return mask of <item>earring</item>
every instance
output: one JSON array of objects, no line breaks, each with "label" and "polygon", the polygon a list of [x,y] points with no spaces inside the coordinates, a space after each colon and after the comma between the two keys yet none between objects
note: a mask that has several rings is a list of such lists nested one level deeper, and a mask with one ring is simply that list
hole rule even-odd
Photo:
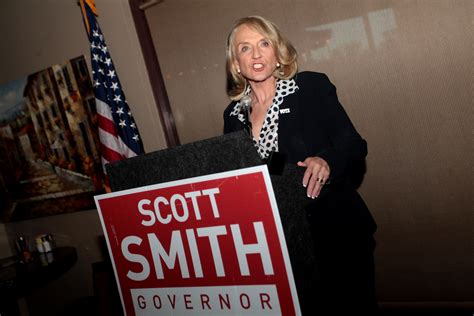
[{"label": "earring", "polygon": [[281,64],[278,62],[277,61],[276,67],[279,68],[280,68]]},{"label": "earring", "polygon": [[241,72],[240,68],[237,68],[237,71],[240,75]]}]

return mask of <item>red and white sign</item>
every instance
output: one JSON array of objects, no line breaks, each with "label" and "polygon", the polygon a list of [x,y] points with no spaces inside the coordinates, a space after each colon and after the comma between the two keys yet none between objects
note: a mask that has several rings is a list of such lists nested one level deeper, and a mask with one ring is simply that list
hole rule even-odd
[{"label": "red and white sign", "polygon": [[95,196],[96,203],[112,260],[125,315],[300,315],[299,304],[281,223],[269,175],[266,165],[238,170]]}]

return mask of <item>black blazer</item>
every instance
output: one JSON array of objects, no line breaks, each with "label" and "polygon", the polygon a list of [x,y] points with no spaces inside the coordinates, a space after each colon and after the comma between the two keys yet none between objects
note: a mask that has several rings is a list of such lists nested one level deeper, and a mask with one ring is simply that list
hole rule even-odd
[{"label": "black blazer", "polygon": [[[278,134],[278,142],[279,152],[287,155],[287,163],[295,163],[312,156],[319,156],[327,162],[330,168],[330,178],[331,184],[324,187],[328,192],[324,197],[315,202],[313,206],[319,209],[339,209],[342,213],[350,212],[355,213],[346,218],[348,225],[354,224],[354,214],[358,218],[365,218],[361,224],[371,232],[375,231],[375,224],[367,208],[349,178],[353,173],[353,167],[363,162],[367,152],[367,143],[358,133],[338,100],[335,87],[325,74],[313,72],[300,72],[294,78],[300,90],[286,97],[280,107]],[[229,116],[236,102],[231,102],[224,112],[224,132],[229,133],[244,129],[245,125],[235,116]]]}]

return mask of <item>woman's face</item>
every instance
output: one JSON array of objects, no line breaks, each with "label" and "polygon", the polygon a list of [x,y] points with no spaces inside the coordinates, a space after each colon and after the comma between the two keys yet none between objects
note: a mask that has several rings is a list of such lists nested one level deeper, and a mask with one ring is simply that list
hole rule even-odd
[{"label": "woman's face", "polygon": [[234,65],[240,70],[242,75],[250,81],[261,82],[271,78],[276,68],[277,60],[275,54],[275,49],[269,40],[261,34],[246,25],[242,25],[237,28],[234,37],[235,56]]}]

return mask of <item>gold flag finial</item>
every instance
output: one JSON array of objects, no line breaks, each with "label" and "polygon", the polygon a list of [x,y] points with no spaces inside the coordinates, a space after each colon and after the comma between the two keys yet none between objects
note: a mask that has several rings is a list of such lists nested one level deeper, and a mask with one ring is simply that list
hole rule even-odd
[{"label": "gold flag finial", "polygon": [[84,2],[87,4],[94,14],[96,16],[98,16],[97,10],[95,5],[94,0],[79,0],[79,3],[81,7],[82,12],[88,35],[90,34],[90,28],[88,20]]}]

